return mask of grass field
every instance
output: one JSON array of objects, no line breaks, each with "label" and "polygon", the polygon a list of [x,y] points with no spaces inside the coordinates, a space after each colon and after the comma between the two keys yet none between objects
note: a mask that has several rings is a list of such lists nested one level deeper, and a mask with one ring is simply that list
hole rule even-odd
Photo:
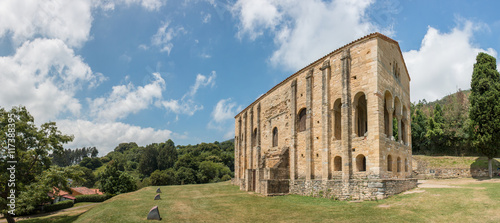
[{"label": "grass field", "polygon": [[162,200],[152,200],[155,194],[156,187],[149,187],[130,193],[119,195],[101,204],[95,205],[88,211],[82,214],[35,220],[21,221],[23,222],[146,222],[148,211],[154,206],[158,204],[162,222],[500,222],[500,183],[491,183],[479,181],[473,184],[464,184],[451,188],[423,188],[414,190],[415,193],[397,195],[385,200],[358,202],[337,201],[320,198],[305,197],[294,195],[274,197],[263,197],[257,194],[240,191],[238,187],[231,185],[227,182],[213,184],[174,186],[162,186]]}]

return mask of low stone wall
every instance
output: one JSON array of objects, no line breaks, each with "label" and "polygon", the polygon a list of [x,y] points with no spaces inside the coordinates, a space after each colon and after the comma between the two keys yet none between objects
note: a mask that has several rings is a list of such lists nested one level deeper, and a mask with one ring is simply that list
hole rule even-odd
[{"label": "low stone wall", "polygon": [[[484,177],[488,177],[488,169],[482,169],[460,168],[426,168],[424,169],[420,169],[414,172],[416,178],[421,179],[442,179],[457,178]],[[497,170],[493,170],[493,175],[497,176],[500,172]]]},{"label": "low stone wall", "polygon": [[388,197],[416,187],[417,185],[417,179],[388,179],[384,180],[378,179],[352,179],[348,184],[344,184],[342,180],[330,180],[326,181],[318,180],[290,180],[290,194],[296,194],[305,196],[322,197],[341,200],[368,200],[383,199]]}]

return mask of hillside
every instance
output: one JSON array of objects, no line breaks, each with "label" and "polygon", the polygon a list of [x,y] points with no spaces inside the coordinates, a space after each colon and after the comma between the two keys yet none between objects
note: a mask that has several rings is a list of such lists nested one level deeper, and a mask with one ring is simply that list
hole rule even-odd
[{"label": "hillside", "polygon": [[[263,197],[257,194],[240,191],[238,187],[230,185],[228,181],[214,184],[171,186],[162,186],[162,200],[153,200],[155,193],[156,187],[147,187],[135,192],[119,195],[75,218],[77,222],[151,222],[146,220],[147,213],[153,206],[158,205],[161,216],[164,222],[320,222],[422,222],[494,222],[500,220],[500,215],[497,208],[500,204],[500,187],[494,183],[485,183],[461,186],[460,188],[426,188],[410,194],[397,195],[385,200],[358,202],[337,201],[328,199],[305,197],[295,195],[272,197]],[[473,195],[479,199],[472,200],[464,194]]]}]

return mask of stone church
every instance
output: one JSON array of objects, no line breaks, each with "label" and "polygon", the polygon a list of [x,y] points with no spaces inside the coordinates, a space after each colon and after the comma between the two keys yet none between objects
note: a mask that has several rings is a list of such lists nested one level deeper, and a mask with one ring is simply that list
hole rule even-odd
[{"label": "stone church", "polygon": [[410,78],[398,42],[379,33],[373,33],[352,42],[334,51],[310,64],[279,83],[248,106],[235,117],[235,176],[233,183],[240,186],[241,190],[254,191],[268,196],[290,194],[325,197],[342,200],[347,199],[363,200],[382,199],[412,188],[416,186],[416,179],[411,178],[412,163],[411,134],[409,111],[410,107]]}]

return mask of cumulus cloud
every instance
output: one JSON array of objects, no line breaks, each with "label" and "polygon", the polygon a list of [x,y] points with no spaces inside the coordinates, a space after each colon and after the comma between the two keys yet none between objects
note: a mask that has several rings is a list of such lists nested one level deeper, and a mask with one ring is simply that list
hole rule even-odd
[{"label": "cumulus cloud", "polygon": [[31,113],[35,116],[37,121],[45,122],[56,117],[61,113],[68,112],[74,115],[79,115],[81,107],[80,102],[74,97],[75,93],[85,85],[89,87],[95,87],[105,80],[104,75],[97,73],[93,73],[91,69],[83,60],[80,56],[75,55],[74,51],[67,46],[62,40],[56,39],[36,39],[32,41],[27,41],[19,47],[13,56],[0,57],[0,67],[2,67],[0,74],[0,88],[3,93],[0,96],[0,105],[9,107],[21,104],[26,106]]},{"label": "cumulus cloud", "polygon": [[197,103],[193,100],[199,88],[209,86],[213,87],[215,84],[216,72],[212,71],[209,77],[201,74],[197,75],[194,85],[191,86],[189,91],[184,94],[180,100],[176,100],[172,99],[161,102],[161,105],[165,108],[177,114],[181,114],[192,115],[197,111],[203,109],[203,105]]},{"label": "cumulus cloud", "polygon": [[147,108],[154,103],[154,100],[160,100],[162,97],[162,92],[165,88],[165,82],[162,78],[159,73],[152,73],[154,80],[150,83],[144,86],[135,87],[133,84],[113,86],[112,91],[109,96],[101,97],[91,100],[89,98],[90,113],[91,115],[101,121],[114,121],[125,117],[132,113],[134,114],[142,110]]},{"label": "cumulus cloud", "polygon": [[96,146],[99,150],[101,155],[106,154],[114,149],[119,143],[128,142],[135,142],[139,145],[144,146],[156,142],[163,142],[175,136],[170,130],[162,130],[151,128],[146,128],[135,126],[120,122],[107,122],[105,123],[93,122],[85,120],[68,120],[66,119],[57,121],[58,129],[65,134],[74,135],[75,137],[74,141],[67,144],[66,146],[72,148],[78,148],[92,146]]},{"label": "cumulus cloud", "polygon": [[378,30],[378,26],[367,19],[366,11],[372,0],[339,0],[328,2],[317,0],[306,1],[296,0],[279,1],[273,0],[239,0],[231,8],[233,15],[239,19],[239,30],[237,36],[241,38],[248,36],[252,41],[267,32],[273,37],[277,48],[269,59],[271,63],[276,66],[280,65],[287,69],[296,70],[301,68],[316,59],[328,53],[357,38]]},{"label": "cumulus cloud", "polygon": [[448,33],[443,33],[430,26],[421,43],[420,49],[405,52],[404,56],[411,79],[411,101],[417,101],[423,99],[429,101],[433,101],[442,97],[448,94],[456,92],[460,88],[469,90],[473,67],[476,57],[479,52],[485,52],[496,57],[497,52],[491,48],[483,49],[473,44],[472,40],[475,32],[481,29],[484,25],[465,20],[460,23]]},{"label": "cumulus cloud", "polygon": [[169,27],[170,23],[169,21],[166,21],[158,28],[157,33],[152,36],[151,41],[152,45],[155,46],[160,47],[160,51],[163,52],[167,52],[169,55],[173,47],[173,45],[172,41],[174,37],[185,32],[184,28],[182,26],[173,28],[174,27]]},{"label": "cumulus cloud", "polygon": [[13,41],[16,45],[20,45],[25,41],[40,36],[48,38],[55,38],[63,40],[69,47],[78,47],[88,40],[92,21],[91,8],[91,3],[87,0],[61,1],[57,0],[38,1],[22,0],[6,0],[0,2],[0,32],[0,37],[11,35]]},{"label": "cumulus cloud", "polygon": [[229,139],[234,137],[234,117],[238,111],[242,110],[242,107],[237,105],[237,103],[233,102],[231,98],[226,99],[221,99],[216,105],[213,110],[211,114],[212,120],[209,122],[207,127],[210,129],[214,129],[224,133],[224,139]]}]

